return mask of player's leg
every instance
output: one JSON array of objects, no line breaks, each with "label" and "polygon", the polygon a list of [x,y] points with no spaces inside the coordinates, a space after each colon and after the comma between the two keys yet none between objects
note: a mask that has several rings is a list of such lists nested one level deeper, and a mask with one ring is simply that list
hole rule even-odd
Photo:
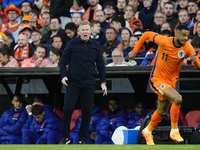
[{"label": "player's leg", "polygon": [[181,142],[185,140],[180,136],[180,134],[178,128],[178,121],[180,112],[180,108],[182,103],[182,97],[175,89],[171,87],[172,88],[168,88],[164,93],[164,97],[170,100],[171,102],[172,100],[172,104],[170,112],[171,118],[171,125],[172,129],[171,127],[170,137],[171,139],[177,141],[177,142]]},{"label": "player's leg", "polygon": [[152,134],[151,134],[154,129],[161,121],[163,117],[163,116],[167,114],[167,110],[168,110],[170,106],[170,102],[167,100],[158,100],[158,107],[156,111],[154,113],[151,118],[151,120],[147,127],[142,131],[142,133],[146,140],[147,145],[154,145],[153,138]]}]

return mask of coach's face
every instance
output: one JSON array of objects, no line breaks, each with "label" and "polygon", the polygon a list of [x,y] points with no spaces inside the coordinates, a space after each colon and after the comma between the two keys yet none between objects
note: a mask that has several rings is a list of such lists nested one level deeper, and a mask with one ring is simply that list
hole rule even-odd
[{"label": "coach's face", "polygon": [[180,30],[176,31],[175,36],[177,38],[177,42],[181,45],[183,45],[187,42],[189,34],[189,31],[187,30],[182,29],[184,30],[180,31],[178,31]]},{"label": "coach's face", "polygon": [[83,25],[79,26],[79,33],[81,40],[86,41],[88,41],[91,35],[91,29],[89,24],[85,25]]}]

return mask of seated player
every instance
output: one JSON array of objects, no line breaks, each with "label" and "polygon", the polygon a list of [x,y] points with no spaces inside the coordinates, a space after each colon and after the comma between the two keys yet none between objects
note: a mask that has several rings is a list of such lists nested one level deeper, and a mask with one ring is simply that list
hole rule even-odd
[{"label": "seated player", "polygon": [[128,121],[126,125],[127,128],[129,129],[133,129],[138,126],[141,126],[142,123],[145,118],[149,112],[145,109],[144,104],[142,102],[136,101],[134,104],[134,109],[129,113],[127,117]]},{"label": "seated player", "polygon": [[93,140],[95,140],[95,144],[113,144],[112,140],[111,139],[112,135],[116,128],[117,128],[120,126],[125,126],[127,122],[126,117],[127,113],[125,109],[122,107],[121,106],[120,101],[118,98],[114,97],[110,99],[109,102],[108,107],[109,105],[109,112],[106,113],[106,116],[105,116],[101,119],[97,125],[96,129],[96,133],[92,133],[91,138]]},{"label": "seated player", "polygon": [[22,140],[23,144],[54,144],[59,143],[59,142],[62,138],[61,129],[62,127],[60,118],[54,113],[49,111],[48,109],[40,105],[33,105],[31,111],[34,118],[32,122],[29,130],[24,130],[26,131],[22,132]]},{"label": "seated player", "polygon": [[12,107],[4,112],[0,120],[0,143],[3,144],[22,144],[21,129],[24,123],[26,122],[27,116],[26,110],[24,106],[23,105],[23,95],[21,94],[15,94],[11,102],[12,102]]}]

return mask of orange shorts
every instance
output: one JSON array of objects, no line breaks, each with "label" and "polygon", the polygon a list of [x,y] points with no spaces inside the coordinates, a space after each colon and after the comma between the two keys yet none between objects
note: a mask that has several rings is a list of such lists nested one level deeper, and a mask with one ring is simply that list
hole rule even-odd
[{"label": "orange shorts", "polygon": [[166,81],[159,78],[152,78],[148,81],[150,81],[150,86],[152,90],[152,91],[158,95],[158,99],[162,101],[165,100],[167,99],[163,97],[164,92],[169,88],[171,87],[175,89],[175,83],[174,85],[172,84],[167,83]]}]

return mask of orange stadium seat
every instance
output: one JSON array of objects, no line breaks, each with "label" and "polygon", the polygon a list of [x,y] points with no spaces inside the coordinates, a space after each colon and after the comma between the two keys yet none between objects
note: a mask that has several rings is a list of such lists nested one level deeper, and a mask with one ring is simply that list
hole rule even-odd
[{"label": "orange stadium seat", "polygon": [[183,126],[194,126],[192,127],[197,128],[198,125],[200,121],[200,110],[192,110],[194,111],[190,111],[186,114],[185,119],[183,123]]}]

